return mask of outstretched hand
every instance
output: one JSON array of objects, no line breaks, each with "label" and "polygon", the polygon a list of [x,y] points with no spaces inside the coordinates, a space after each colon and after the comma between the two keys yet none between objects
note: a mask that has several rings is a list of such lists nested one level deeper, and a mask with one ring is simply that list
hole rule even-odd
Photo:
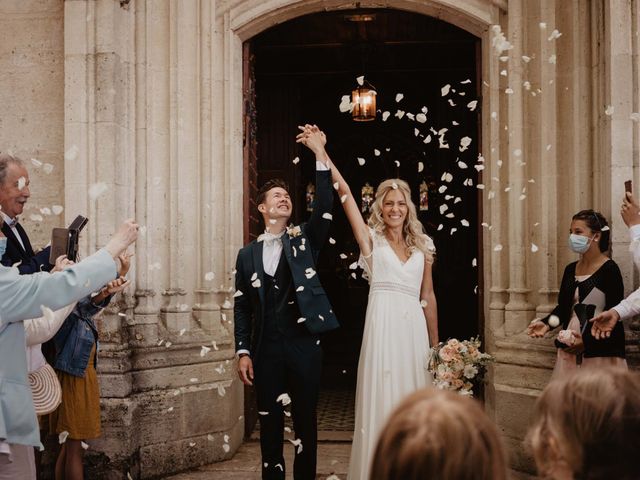
[{"label": "outstretched hand", "polygon": [[591,332],[593,337],[598,340],[609,338],[614,327],[620,319],[618,312],[614,309],[610,309],[601,313],[589,320],[592,322]]},{"label": "outstretched hand", "polygon": [[533,338],[542,338],[546,333],[550,331],[550,326],[540,320],[536,319],[530,323],[527,329],[527,335]]}]

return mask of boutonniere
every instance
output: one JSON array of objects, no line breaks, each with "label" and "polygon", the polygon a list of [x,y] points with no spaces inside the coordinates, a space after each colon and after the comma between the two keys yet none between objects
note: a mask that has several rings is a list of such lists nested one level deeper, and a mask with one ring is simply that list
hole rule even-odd
[{"label": "boutonniere", "polygon": [[299,225],[293,226],[295,225],[291,225],[287,227],[286,232],[288,234],[289,238],[294,238],[302,235],[301,227]]}]

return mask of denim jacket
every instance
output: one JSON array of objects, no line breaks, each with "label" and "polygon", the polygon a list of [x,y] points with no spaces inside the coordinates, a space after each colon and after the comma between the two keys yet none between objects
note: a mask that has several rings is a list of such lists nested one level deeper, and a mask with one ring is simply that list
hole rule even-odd
[{"label": "denim jacket", "polygon": [[62,326],[53,339],[55,345],[56,353],[54,368],[77,377],[84,377],[94,343],[96,344],[96,355],[94,355],[94,367],[97,366],[98,332],[92,317],[100,312],[111,301],[111,296],[107,297],[100,305],[94,305],[91,299],[88,295],[78,302],[72,313],[67,317]]}]

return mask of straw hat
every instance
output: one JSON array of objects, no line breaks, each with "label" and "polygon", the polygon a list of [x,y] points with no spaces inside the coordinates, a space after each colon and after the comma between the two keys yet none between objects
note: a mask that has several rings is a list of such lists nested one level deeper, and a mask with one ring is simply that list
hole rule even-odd
[{"label": "straw hat", "polygon": [[44,415],[53,412],[60,405],[62,396],[61,387],[57,376],[54,370],[48,363],[37,370],[29,373],[29,381],[32,393],[33,401],[35,409],[37,415]]}]

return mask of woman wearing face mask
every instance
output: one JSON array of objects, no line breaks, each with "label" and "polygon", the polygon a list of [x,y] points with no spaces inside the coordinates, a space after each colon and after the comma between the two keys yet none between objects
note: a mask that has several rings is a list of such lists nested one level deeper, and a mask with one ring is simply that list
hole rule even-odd
[{"label": "woman wearing face mask", "polygon": [[527,334],[534,338],[542,337],[553,328],[562,327],[555,342],[558,347],[558,354],[554,374],[555,376],[580,368],[590,368],[606,365],[626,367],[624,329],[621,321],[617,324],[609,339],[597,340],[591,335],[591,324],[587,321],[594,316],[617,305],[622,299],[624,291],[622,276],[616,263],[605,255],[609,247],[609,228],[606,219],[599,213],[592,210],[583,210],[573,216],[570,229],[569,246],[576,253],[580,254],[580,259],[576,262],[570,263],[565,269],[558,296],[558,304],[550,315],[542,319],[536,319],[529,325]]}]

